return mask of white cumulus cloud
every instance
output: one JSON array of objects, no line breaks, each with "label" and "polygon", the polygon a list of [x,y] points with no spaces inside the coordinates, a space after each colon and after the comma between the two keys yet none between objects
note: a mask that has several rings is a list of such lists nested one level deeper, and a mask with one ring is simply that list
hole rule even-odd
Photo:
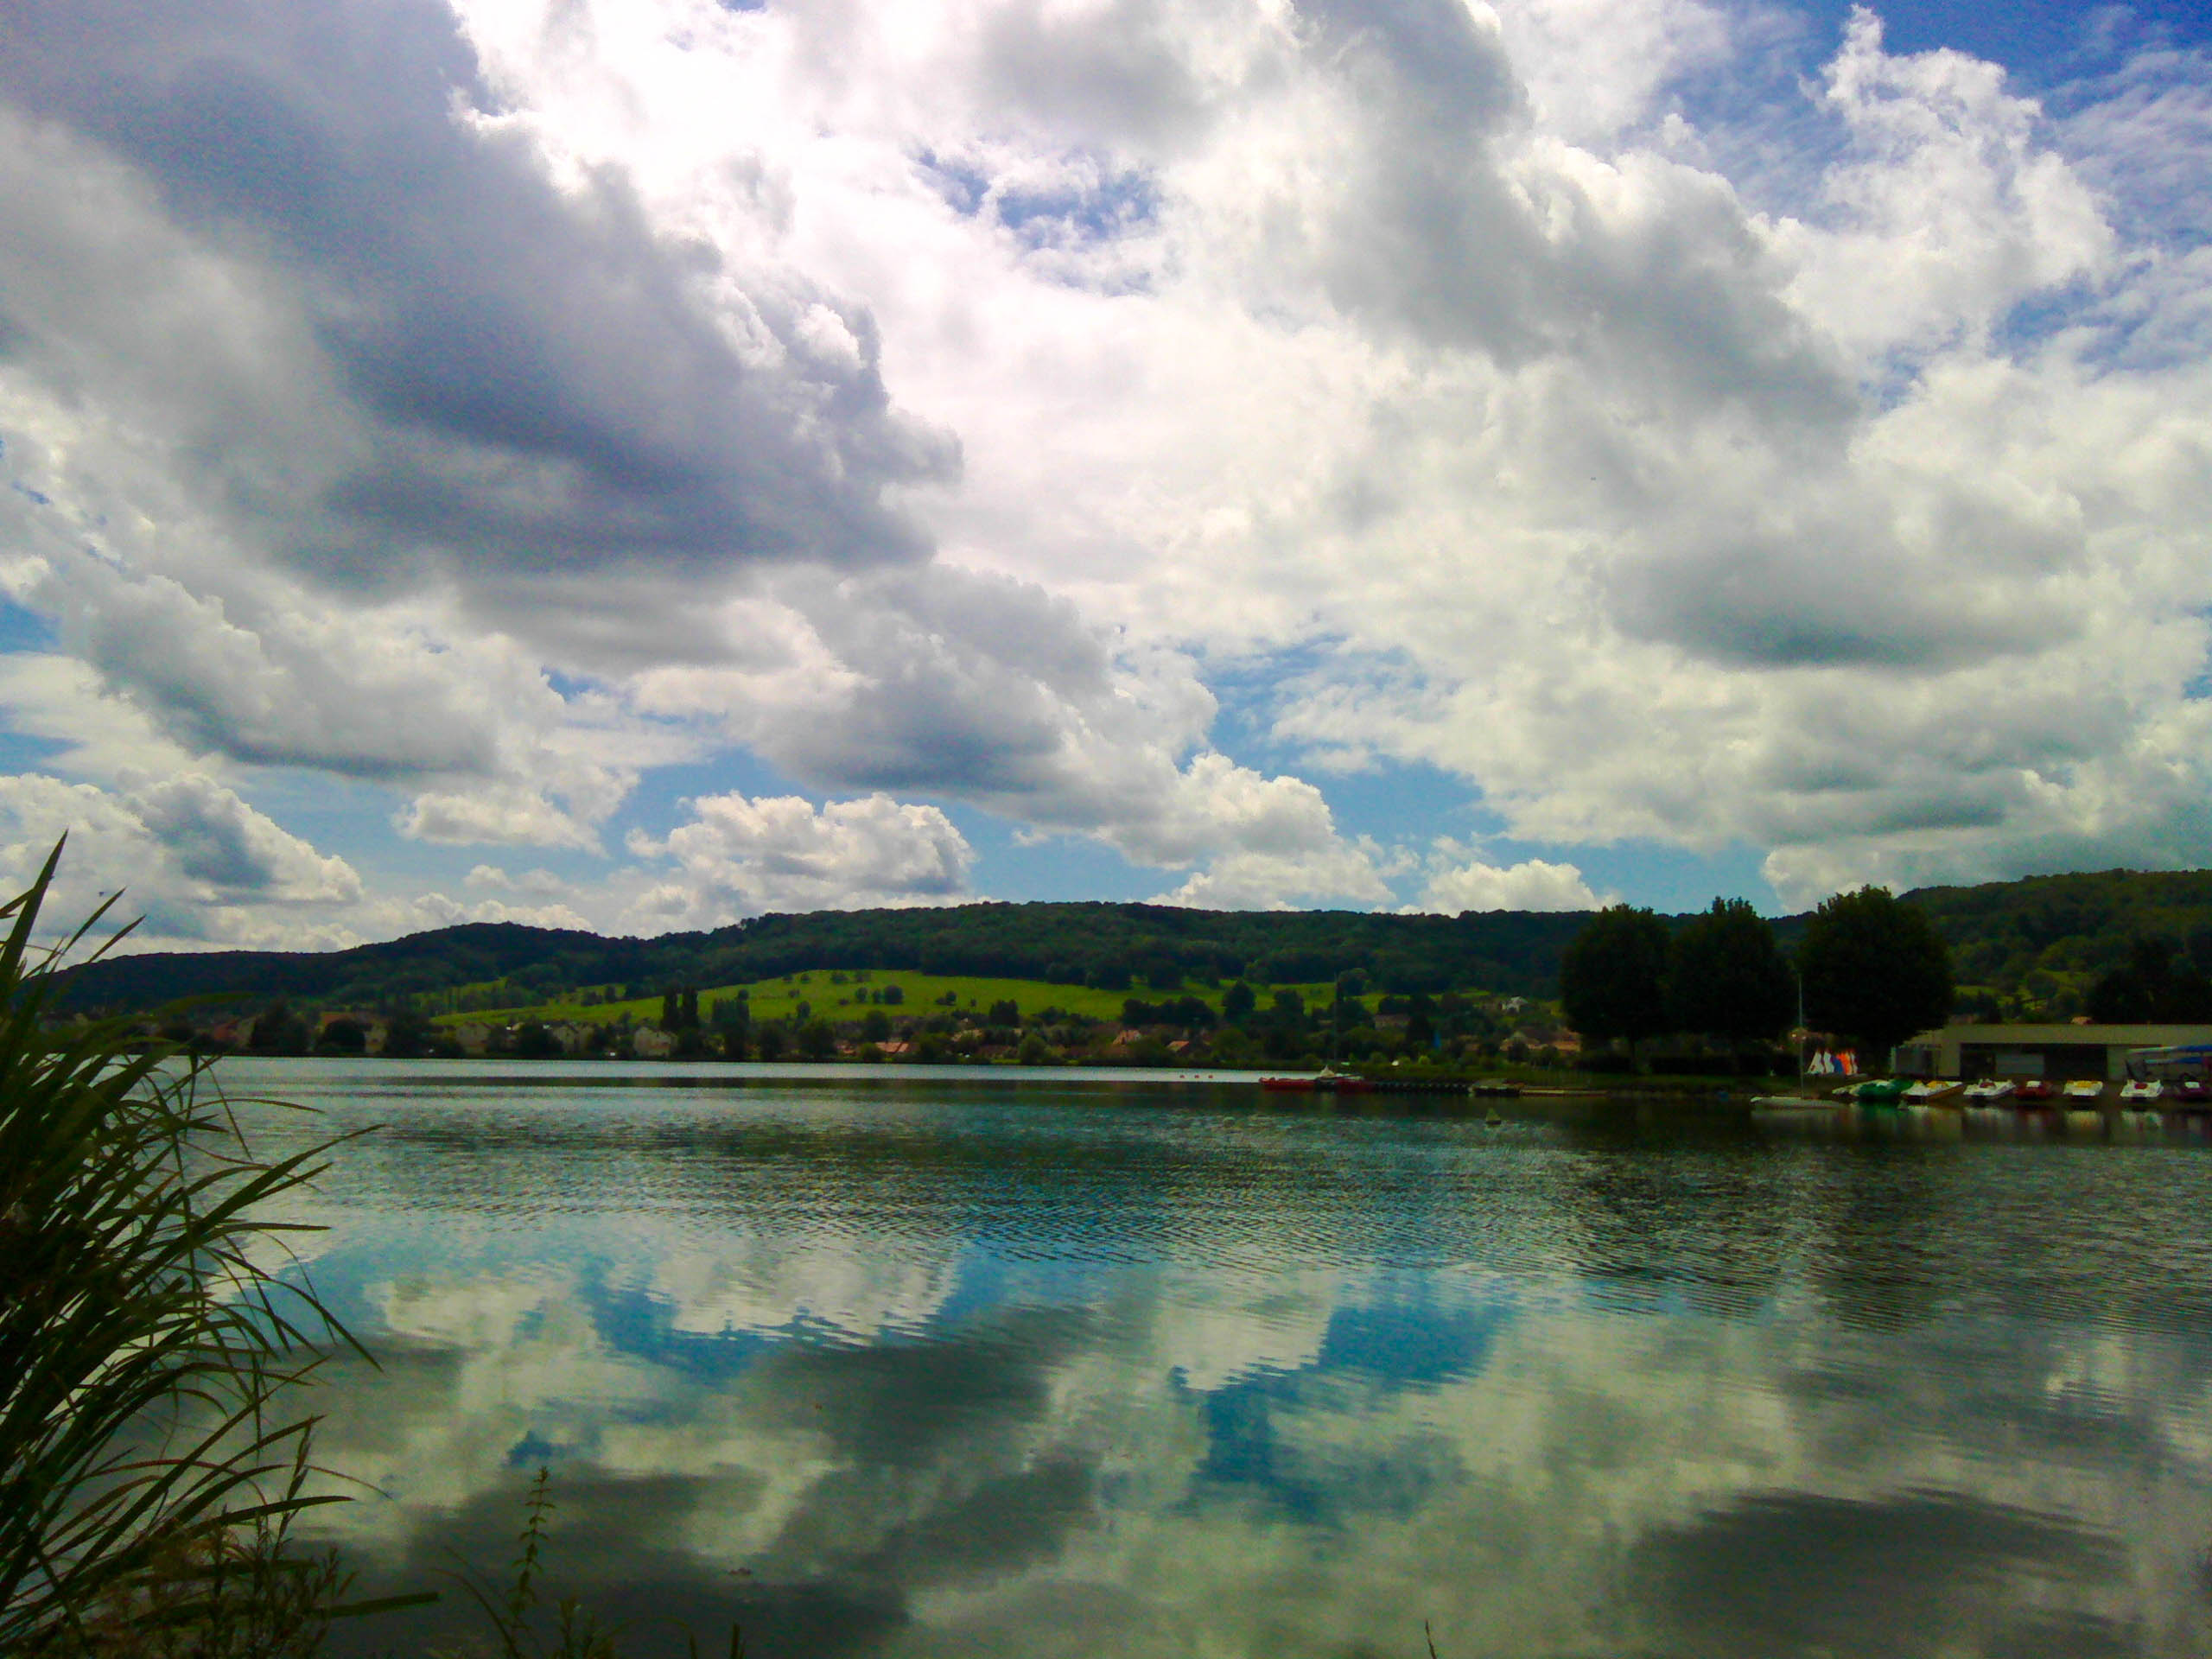
[{"label": "white cumulus cloud", "polygon": [[1432,863],[1425,887],[1410,910],[1451,914],[1471,911],[1580,911],[1599,909],[1604,903],[1575,866],[1533,859],[1506,866],[1491,865],[1474,857],[1459,863],[1451,861],[1462,851],[1446,842]]},{"label": "white cumulus cloud", "polygon": [[99,902],[121,892],[108,925],[138,919],[149,943],[256,944],[299,937],[327,943],[334,936],[314,929],[319,913],[353,904],[364,894],[359,875],[344,859],[323,855],[205,774],[187,772],[113,791],[34,773],[0,777],[0,877],[11,893],[23,891],[55,845],[67,837],[67,849],[43,916],[44,925],[67,932],[86,918]]},{"label": "white cumulus cloud", "polygon": [[643,861],[673,862],[677,874],[643,893],[632,906],[634,916],[660,927],[717,925],[761,912],[944,903],[966,898],[973,849],[938,807],[899,803],[882,794],[817,806],[797,796],[756,799],[730,793],[692,801],[690,819],[658,839],[639,831],[631,836],[629,849]]}]

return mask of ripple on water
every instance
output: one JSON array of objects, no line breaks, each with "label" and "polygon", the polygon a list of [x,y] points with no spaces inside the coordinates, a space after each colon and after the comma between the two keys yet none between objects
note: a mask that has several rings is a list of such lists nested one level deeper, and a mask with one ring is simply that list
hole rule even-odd
[{"label": "ripple on water", "polygon": [[620,1089],[441,1087],[389,1067],[361,1093],[325,1092],[325,1125],[388,1124],[340,1156],[321,1202],[337,1226],[315,1269],[391,1347],[380,1377],[339,1370],[325,1454],[405,1494],[334,1522],[385,1576],[510,1529],[518,1447],[555,1462],[571,1572],[608,1605],[738,1609],[757,1649],[800,1656],[847,1650],[856,1630],[887,1654],[1008,1651],[1416,1653],[1424,1617],[1454,1652],[1963,1655],[2202,1653],[2212,1644],[2202,1563],[2212,1517],[2212,1165],[2203,1147],[1777,1142],[1625,1117],[1481,1124],[1437,1114],[1288,1115],[1166,1096]]}]

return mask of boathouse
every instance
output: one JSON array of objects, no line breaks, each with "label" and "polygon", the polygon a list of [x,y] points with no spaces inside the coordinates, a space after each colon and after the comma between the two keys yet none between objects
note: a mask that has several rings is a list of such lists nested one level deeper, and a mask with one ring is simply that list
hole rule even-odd
[{"label": "boathouse", "polygon": [[2093,1079],[2117,1082],[2129,1077],[2129,1057],[2144,1050],[2212,1047],[2212,1025],[2024,1024],[1957,1024],[1919,1034],[1894,1051],[1892,1071],[1897,1076],[1960,1079],[2045,1077],[2056,1080]]}]

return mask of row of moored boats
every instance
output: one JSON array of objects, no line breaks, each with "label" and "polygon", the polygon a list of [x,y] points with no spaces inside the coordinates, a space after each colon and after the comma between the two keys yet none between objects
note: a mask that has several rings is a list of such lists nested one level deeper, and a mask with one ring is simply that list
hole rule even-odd
[{"label": "row of moored boats", "polygon": [[[2064,1083],[2032,1078],[1973,1081],[1873,1079],[1857,1082],[1834,1091],[1834,1098],[1866,1105],[1946,1105],[1958,1107],[2093,1109],[2105,1105],[2108,1084],[2084,1078]],[[2212,1089],[2202,1079],[2190,1078],[2171,1082],[2154,1079],[2130,1079],[2120,1085],[2116,1097],[2122,1109],[2212,1110]]]}]

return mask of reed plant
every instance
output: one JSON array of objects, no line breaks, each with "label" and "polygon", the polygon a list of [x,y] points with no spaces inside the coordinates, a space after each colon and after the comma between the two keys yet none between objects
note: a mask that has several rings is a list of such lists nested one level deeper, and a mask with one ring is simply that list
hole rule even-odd
[{"label": "reed plant", "polygon": [[[509,1582],[501,1586],[464,1567],[448,1575],[481,1613],[490,1635],[430,1650],[429,1659],[622,1659],[618,1643],[626,1633],[624,1624],[603,1624],[595,1612],[573,1594],[556,1598],[548,1619],[540,1618],[545,1551],[550,1516],[557,1507],[550,1493],[550,1469],[541,1465],[523,1501],[524,1517]],[[733,1620],[728,1637],[727,1659],[746,1659],[747,1650],[741,1626]],[[701,1659],[702,1650],[695,1634],[681,1625],[688,1659]]]},{"label": "reed plant", "polygon": [[105,905],[58,946],[40,945],[39,920],[62,853],[59,843],[30,887],[0,912],[0,1653],[36,1655],[275,1655],[312,1651],[344,1588],[334,1561],[302,1557],[288,1543],[293,1517],[333,1498],[309,1491],[311,1418],[290,1397],[331,1345],[353,1340],[304,1282],[284,1275],[289,1234],[311,1230],[270,1212],[325,1166],[332,1141],[272,1161],[257,1157],[203,1061],[137,1039],[123,1022],[56,1019],[59,977],[106,913]]}]

